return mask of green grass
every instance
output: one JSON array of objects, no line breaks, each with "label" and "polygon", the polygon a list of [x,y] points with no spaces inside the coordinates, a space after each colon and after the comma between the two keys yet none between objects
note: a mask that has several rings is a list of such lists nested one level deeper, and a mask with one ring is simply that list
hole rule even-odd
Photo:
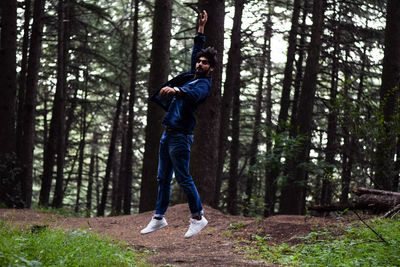
[{"label": "green grass", "polygon": [[387,266],[400,266],[400,220],[373,219],[367,222],[378,233],[383,237],[386,242],[381,241],[379,237],[364,225],[359,223],[345,229],[345,234],[338,236],[334,236],[330,231],[325,230],[310,233],[307,237],[302,237],[303,243],[297,245],[291,246],[287,244],[275,245],[270,244],[270,238],[266,237],[254,236],[255,240],[248,249],[252,256],[263,260],[270,263],[276,263],[291,266]]},{"label": "green grass", "polygon": [[57,230],[51,230],[46,227],[34,227],[29,230],[24,230],[13,228],[0,221],[0,266],[150,266],[140,259],[140,255],[126,244],[120,243],[100,237],[95,234],[80,230],[67,231]]}]

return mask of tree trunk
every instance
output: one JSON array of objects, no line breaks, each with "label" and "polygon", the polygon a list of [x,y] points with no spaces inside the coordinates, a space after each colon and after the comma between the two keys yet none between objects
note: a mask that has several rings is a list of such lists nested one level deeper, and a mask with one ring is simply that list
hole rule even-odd
[{"label": "tree trunk", "polygon": [[226,70],[226,79],[224,85],[224,92],[222,100],[221,109],[220,131],[219,136],[218,161],[218,171],[216,183],[215,199],[214,202],[217,207],[220,200],[220,192],[222,183],[223,171],[227,147],[227,139],[229,128],[229,123],[232,103],[233,95],[233,91],[232,89],[235,85],[240,83],[240,81],[236,79],[241,77],[236,73],[240,73],[241,55],[241,32],[242,16],[245,0],[235,0],[235,12],[231,37],[231,46],[228,55],[228,60]]},{"label": "tree trunk", "polygon": [[280,106],[280,110],[278,120],[278,133],[283,132],[286,127],[284,126],[287,122],[289,106],[290,106],[290,94],[292,82],[293,64],[295,59],[296,47],[296,42],[298,30],[299,22],[299,17],[301,6],[301,0],[294,0],[293,7],[293,11],[291,23],[291,29],[289,33],[288,47],[287,54],[287,59],[285,67],[281,99]]},{"label": "tree trunk", "polygon": [[20,145],[20,149],[17,151],[18,157],[21,167],[21,171],[18,176],[20,181],[24,184],[22,186],[24,194],[26,206],[29,206],[31,202],[31,198],[33,181],[33,157],[35,128],[36,106],[36,101],[38,86],[38,78],[40,65],[43,25],[43,21],[45,0],[34,0],[33,18],[31,38],[29,52],[29,56],[27,73],[25,99],[22,112],[23,121],[22,124],[22,134],[17,141]]},{"label": "tree trunk", "polygon": [[97,216],[104,216],[105,212],[106,205],[108,193],[110,178],[112,167],[114,160],[115,149],[117,141],[117,136],[119,124],[119,119],[122,107],[122,101],[124,98],[124,91],[122,85],[120,85],[119,96],[117,103],[116,111],[114,116],[109,147],[108,157],[107,160],[105,176],[103,180],[103,185],[101,199],[100,203],[97,210]]},{"label": "tree trunk", "polygon": [[96,188],[95,186],[96,192],[96,207],[98,208],[100,205],[100,187],[99,172],[100,174],[99,167],[99,158],[96,154],[95,161],[95,176]]},{"label": "tree trunk", "polygon": [[199,107],[198,113],[198,124],[195,130],[195,139],[192,150],[191,157],[191,172],[200,196],[203,203],[216,207],[215,199],[216,183],[218,172],[218,147],[220,124],[221,90],[222,76],[222,62],[223,54],[225,5],[223,0],[199,0],[199,10],[206,10],[208,14],[208,21],[205,27],[205,34],[207,38],[206,45],[214,47],[218,52],[217,58],[218,62],[212,74],[212,85],[211,94],[205,103]]},{"label": "tree trunk", "polygon": [[88,177],[88,184],[86,200],[86,216],[89,217],[91,216],[92,202],[93,181],[94,181],[95,161],[97,152],[97,148],[99,136],[99,134],[94,133],[92,144],[90,161]]},{"label": "tree trunk", "polygon": [[[23,109],[25,100],[26,88],[27,64],[28,58],[29,36],[29,28],[31,16],[31,0],[25,0],[24,4],[25,8],[24,15],[24,32],[22,44],[22,49],[21,70],[19,76],[18,100],[17,121],[16,132],[16,136],[17,140],[21,140],[22,133],[23,115]],[[17,151],[21,150],[20,143],[17,143]]]},{"label": "tree trunk", "polygon": [[294,94],[292,102],[291,111],[290,124],[289,133],[289,137],[295,137],[297,133],[297,129],[293,126],[296,124],[296,120],[299,98],[302,84],[303,70],[303,66],[305,50],[306,42],[306,30],[307,26],[306,22],[308,14],[308,1],[304,1],[302,19],[302,23],[301,28],[299,45],[298,58],[296,64],[296,74],[294,84]]},{"label": "tree trunk", "polygon": [[256,166],[257,162],[259,139],[259,134],[261,123],[261,113],[262,103],[264,84],[264,80],[266,60],[266,56],[267,42],[268,41],[270,32],[268,30],[268,26],[266,26],[263,49],[263,54],[261,60],[259,77],[257,94],[254,109],[254,123],[253,128],[252,139],[248,153],[249,159],[249,169],[247,177],[245,194],[246,192],[246,198],[244,204],[243,215],[247,217],[250,213],[251,205],[251,200],[253,192],[253,187],[257,180],[257,170]]},{"label": "tree trunk", "polygon": [[30,206],[31,190],[27,181],[17,179],[13,174],[15,166],[16,143],[15,132],[15,108],[17,78],[16,75],[16,45],[17,29],[16,25],[17,15],[17,4],[15,0],[2,0],[0,5],[1,25],[0,48],[0,132],[0,189],[0,202],[9,207],[21,206],[25,204]]},{"label": "tree trunk", "polygon": [[400,62],[400,34],[400,20],[398,19],[400,15],[400,1],[390,0],[387,3],[386,27],[385,32],[385,44],[382,75],[382,82],[380,90],[380,107],[382,120],[381,127],[382,136],[377,146],[377,157],[375,179],[375,187],[386,190],[393,190],[393,182],[396,177],[394,160],[397,134],[395,132],[397,120],[399,92]]},{"label": "tree trunk", "polygon": [[129,105],[128,124],[126,145],[126,170],[124,180],[124,204],[123,206],[124,214],[130,214],[131,209],[132,179],[133,172],[132,168],[133,164],[133,138],[134,116],[134,107],[136,96],[137,69],[138,63],[138,20],[139,4],[139,0],[135,0],[135,10],[133,18],[133,36],[132,51],[131,74],[130,84]]},{"label": "tree trunk", "polygon": [[[342,156],[342,164],[341,185],[341,189],[340,202],[343,204],[347,204],[350,190],[350,184],[352,171],[353,161],[353,156],[352,137],[348,128],[351,127],[352,122],[349,116],[350,112],[349,108],[346,105],[343,112],[343,120],[342,133],[343,137]],[[349,67],[347,63],[345,63],[343,72],[344,76],[344,88],[343,95],[346,100],[350,102],[350,98],[349,91],[351,86],[349,82],[351,73]],[[345,62],[348,62],[349,52],[347,46],[345,50],[346,58]]]},{"label": "tree trunk", "polygon": [[313,112],[317,78],[319,64],[318,64],[321,46],[321,36],[322,32],[325,7],[325,0],[314,0],[313,9],[313,22],[311,40],[304,76],[302,89],[300,96],[298,113],[303,115],[297,117],[296,129],[298,127],[299,135],[304,138],[299,146],[299,150],[296,154],[294,161],[290,163],[288,179],[282,189],[280,204],[280,213],[287,214],[304,214],[305,210],[306,186],[306,179],[307,175],[305,170],[300,163],[308,161],[311,142],[311,127]]},{"label": "tree trunk", "polygon": [[119,215],[121,214],[123,198],[125,189],[127,185],[125,180],[127,175],[126,172],[126,167],[127,163],[126,159],[127,151],[126,153],[127,145],[127,115],[128,109],[127,105],[124,105],[123,110],[123,117],[121,125],[121,141],[120,166],[117,184],[113,184],[111,211],[111,215]]},{"label": "tree trunk", "polygon": [[328,118],[327,141],[325,152],[326,157],[325,160],[330,166],[324,169],[324,174],[322,184],[321,193],[320,200],[321,198],[320,204],[325,205],[330,204],[331,202],[334,189],[334,184],[332,183],[333,177],[333,166],[336,161],[335,159],[337,147],[337,113],[335,105],[337,100],[338,75],[339,69],[339,53],[340,49],[339,44],[339,32],[340,14],[338,15],[336,10],[336,6],[334,6],[333,20],[335,24],[333,26],[333,52],[331,80]]},{"label": "tree trunk", "polygon": [[64,194],[63,195],[64,172],[65,156],[67,148],[66,146],[67,142],[66,122],[65,115],[66,117],[67,94],[67,75],[68,71],[67,68],[69,61],[70,32],[70,25],[72,9],[70,0],[64,0],[65,4],[60,11],[65,13],[63,17],[64,18],[60,23],[60,28],[63,28],[63,33],[59,36],[63,39],[61,48],[62,50],[62,72],[60,68],[62,82],[60,82],[62,86],[61,90],[62,94],[60,97],[60,104],[58,116],[59,124],[56,143],[57,161],[57,168],[56,181],[53,201],[52,206],[59,209],[62,205]]},{"label": "tree trunk", "polygon": [[[239,215],[238,206],[238,192],[239,172],[238,168],[239,158],[239,152],[240,144],[239,140],[240,128],[239,124],[240,120],[240,83],[233,85],[232,89],[234,93],[233,98],[232,118],[231,123],[232,133],[231,135],[232,139],[230,147],[230,156],[229,177],[228,186],[227,209],[228,213],[234,215]],[[236,73],[238,79],[240,80],[240,73]]]},{"label": "tree trunk", "polygon": [[81,115],[81,121],[80,126],[81,134],[79,146],[79,157],[78,164],[77,185],[77,192],[75,206],[75,213],[78,213],[80,209],[80,197],[82,181],[82,177],[84,160],[84,153],[86,142],[87,122],[86,122],[88,98],[87,97],[87,92],[88,88],[86,86],[84,95],[83,104]]},{"label": "tree trunk", "polygon": [[[158,152],[159,142],[162,131],[161,123],[163,116],[163,111],[156,103],[148,102],[147,123],[145,133],[145,150],[143,158],[142,179],[141,183],[140,196],[139,212],[143,212],[155,209],[157,195],[157,186]],[[151,65],[149,77],[149,86],[148,90],[150,96],[161,86],[167,81],[170,67],[169,63],[172,20],[172,0],[156,0],[154,14],[152,40]]]},{"label": "tree trunk", "polygon": [[[269,8],[268,18],[265,27],[264,39],[267,41],[265,49],[265,56],[267,72],[267,78],[266,87],[267,91],[266,96],[266,125],[267,129],[266,136],[266,158],[270,156],[272,152],[272,130],[273,126],[272,119],[272,76],[271,53],[272,24],[271,18],[271,14],[272,10],[270,3]],[[269,164],[265,166],[265,178],[264,201],[265,206],[264,209],[264,217],[274,214],[274,208],[276,200],[276,181],[272,179],[271,166]]]},{"label": "tree trunk", "polygon": [[370,194],[388,196],[392,196],[400,199],[400,192],[396,192],[383,190],[372,189],[361,187],[359,187],[352,190],[352,192],[358,196],[360,196],[366,194]]},{"label": "tree trunk", "polygon": [[[292,81],[293,64],[294,62],[299,19],[300,1],[296,1],[293,5],[292,24],[291,30],[289,34],[289,42],[287,59],[285,67],[284,84],[282,89],[281,102],[281,106],[278,118],[278,124],[276,128],[276,133],[278,138],[275,139],[274,149],[270,151],[272,152],[271,158],[276,160],[271,163],[270,169],[268,173],[271,186],[276,183],[282,170],[282,165],[281,160],[283,149],[282,139],[278,137],[285,131],[288,114],[288,109],[290,105],[290,89]],[[291,126],[292,126],[289,130],[289,135],[291,135],[291,131],[293,131],[297,109],[299,93],[300,93],[300,81],[302,73],[303,51],[300,49],[297,65],[296,64],[297,70],[295,84],[295,89],[294,98],[292,103]],[[307,14],[307,1],[304,2],[303,13],[302,29],[304,32]],[[302,33],[300,44],[304,44],[305,33]]]}]

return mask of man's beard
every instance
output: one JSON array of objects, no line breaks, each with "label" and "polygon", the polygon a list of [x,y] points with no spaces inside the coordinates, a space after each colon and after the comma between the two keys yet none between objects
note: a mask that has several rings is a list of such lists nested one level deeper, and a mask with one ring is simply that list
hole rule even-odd
[{"label": "man's beard", "polygon": [[207,71],[202,68],[197,68],[195,73],[197,77],[207,77],[208,73],[208,71]]}]

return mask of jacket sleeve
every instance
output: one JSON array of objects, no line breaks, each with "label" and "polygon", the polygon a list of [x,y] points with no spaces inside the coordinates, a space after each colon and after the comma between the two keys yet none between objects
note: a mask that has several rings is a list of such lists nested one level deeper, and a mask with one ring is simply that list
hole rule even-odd
[{"label": "jacket sleeve", "polygon": [[199,79],[193,84],[187,84],[184,86],[180,87],[180,90],[184,93],[183,98],[189,102],[195,104],[203,100],[210,94],[210,90],[211,86],[210,81],[206,79]]},{"label": "jacket sleeve", "polygon": [[193,73],[195,72],[196,62],[196,56],[198,52],[200,52],[203,47],[206,40],[205,34],[199,33],[195,36],[194,41],[194,43],[192,51],[191,64],[191,72]]}]

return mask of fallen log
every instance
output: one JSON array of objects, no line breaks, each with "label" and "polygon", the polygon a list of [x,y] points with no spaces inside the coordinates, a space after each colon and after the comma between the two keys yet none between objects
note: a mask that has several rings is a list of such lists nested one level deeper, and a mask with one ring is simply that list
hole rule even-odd
[{"label": "fallen log", "polygon": [[[382,212],[386,212],[393,209],[399,205],[400,205],[400,193],[396,192],[364,188],[360,187],[352,190],[353,193],[360,197],[358,199],[356,202],[349,204],[343,204],[317,205],[313,205],[309,207],[309,210],[320,212],[343,211],[347,209],[350,210],[371,210],[378,213]],[[397,210],[391,213],[391,214],[397,211]]]},{"label": "fallen log", "polygon": [[392,209],[386,213],[385,213],[383,217],[388,218],[392,215],[395,214],[397,214],[400,210],[400,204],[399,204]]},{"label": "fallen log", "polygon": [[347,204],[343,204],[335,203],[337,204],[323,205],[313,205],[307,208],[310,210],[311,210],[319,212],[330,212],[335,211],[354,210],[367,209],[369,208],[368,205],[361,204],[357,203]]},{"label": "fallen log", "polygon": [[359,197],[357,204],[358,203],[365,206],[368,206],[375,209],[380,210],[387,211],[385,210],[391,209],[395,206],[399,204],[400,204],[400,197],[398,197],[390,195],[382,195],[368,194],[364,194],[360,196]]},{"label": "fallen log", "polygon": [[364,194],[368,194],[381,195],[391,196],[400,198],[400,192],[386,191],[384,190],[372,189],[361,187],[359,187],[352,190],[352,192],[358,196],[360,196]]}]

